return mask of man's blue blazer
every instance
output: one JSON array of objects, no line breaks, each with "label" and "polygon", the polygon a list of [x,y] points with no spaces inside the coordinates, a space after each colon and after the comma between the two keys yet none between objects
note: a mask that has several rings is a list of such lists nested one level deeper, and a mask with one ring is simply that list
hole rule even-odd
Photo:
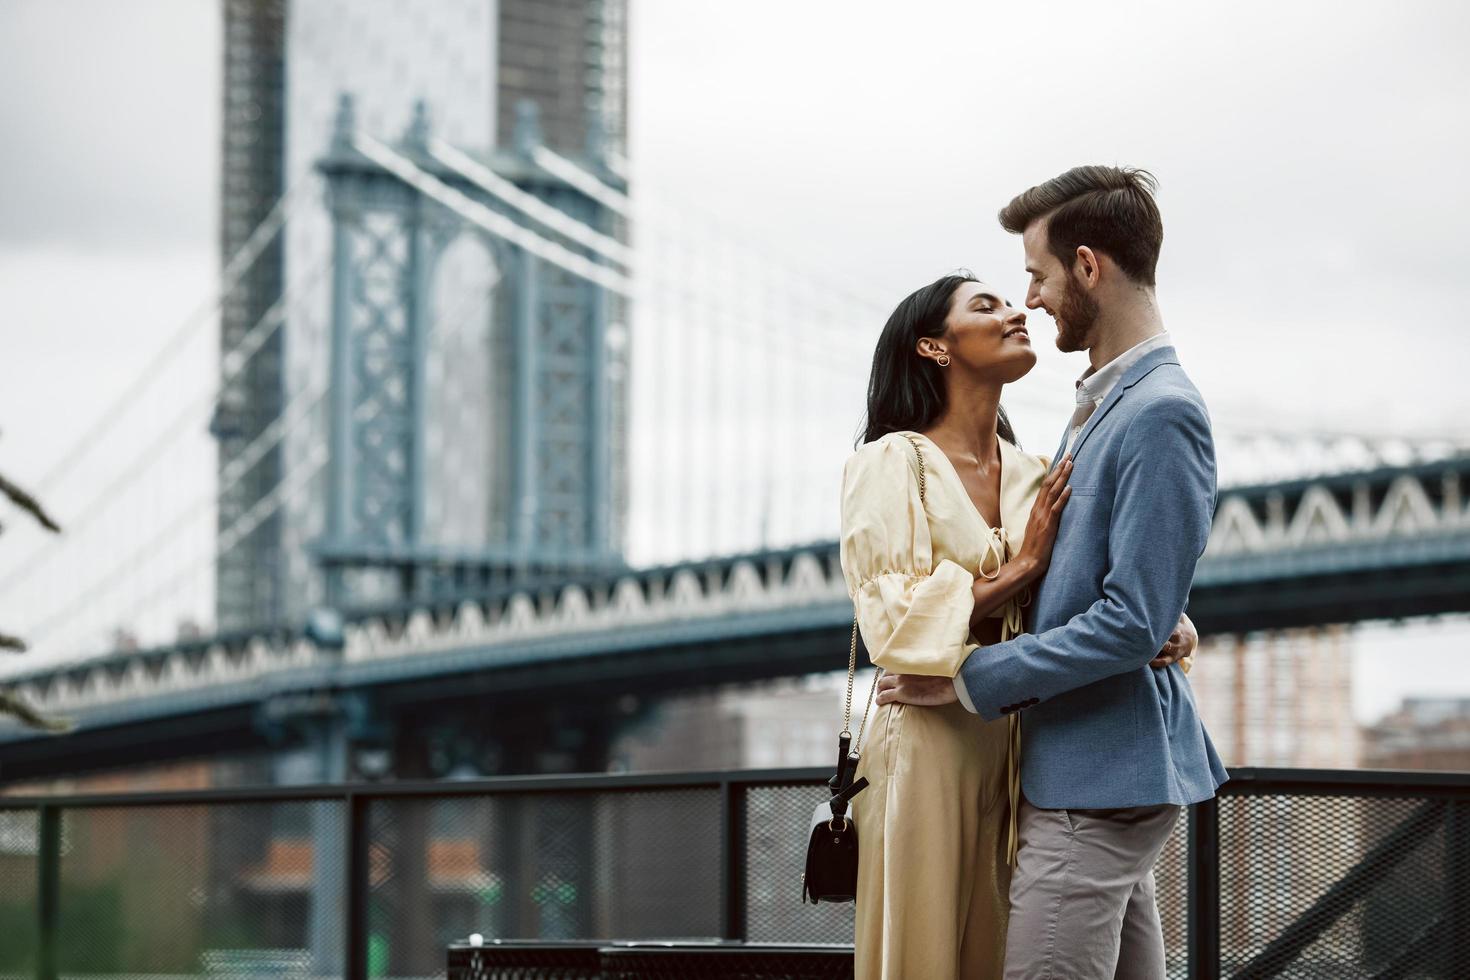
[{"label": "man's blue blazer", "polygon": [[961,667],[960,677],[979,715],[988,719],[1021,711],[1023,791],[1033,806],[1049,809],[1084,809],[1191,803],[1209,798],[1228,776],[1199,718],[1191,686],[1178,665],[1161,670],[1149,667],[1185,608],[1197,562],[1207,543],[1215,507],[1216,465],[1209,419],[1203,400],[1182,369],[1173,346],[1148,353],[1123,376],[1087,422],[1073,448],[1072,494],[1062,517],[1049,570],[1036,593],[1031,611],[1031,632],[1010,641],[976,649]]}]

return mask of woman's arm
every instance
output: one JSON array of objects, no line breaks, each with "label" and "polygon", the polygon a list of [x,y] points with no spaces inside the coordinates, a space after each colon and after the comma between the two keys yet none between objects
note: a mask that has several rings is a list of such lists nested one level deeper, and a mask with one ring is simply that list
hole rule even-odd
[{"label": "woman's arm", "polygon": [[1192,621],[1186,614],[1181,614],[1179,622],[1157,657],[1149,664],[1156,668],[1166,668],[1177,662],[1187,674],[1192,666],[1192,657],[1198,646],[1199,635]]},{"label": "woman's arm", "polygon": [[850,458],[844,472],[840,559],[863,640],[873,663],[892,672],[952,677],[973,644],[968,641],[974,574],[950,559],[935,560],[928,521],[915,469],[913,451],[906,441],[895,437],[866,445]]},{"label": "woman's arm", "polygon": [[1026,560],[1019,556],[1001,566],[996,576],[992,578],[977,577],[972,587],[974,606],[970,621],[971,633],[979,639],[983,622],[997,611],[1008,601],[1041,578],[1033,561]]}]

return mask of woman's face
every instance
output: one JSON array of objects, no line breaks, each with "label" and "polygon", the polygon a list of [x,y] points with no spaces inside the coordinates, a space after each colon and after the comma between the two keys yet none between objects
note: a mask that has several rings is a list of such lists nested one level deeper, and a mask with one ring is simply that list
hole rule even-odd
[{"label": "woman's face", "polygon": [[1001,298],[999,292],[983,282],[963,282],[954,292],[946,322],[946,333],[940,339],[953,361],[968,372],[1005,383],[1017,380],[1030,371],[1037,359],[1026,328],[1026,313]]}]

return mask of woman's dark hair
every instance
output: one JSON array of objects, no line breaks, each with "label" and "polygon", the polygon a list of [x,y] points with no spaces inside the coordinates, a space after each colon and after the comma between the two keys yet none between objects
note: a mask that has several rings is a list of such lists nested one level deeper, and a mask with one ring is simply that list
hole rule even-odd
[{"label": "woman's dark hair", "polygon": [[[923,431],[946,409],[946,392],[939,366],[931,359],[919,356],[916,349],[919,338],[942,336],[955,290],[963,283],[979,281],[969,270],[959,270],[917,290],[900,302],[887,321],[876,346],[868,387],[866,421],[861,443],[868,443],[894,431]],[[1007,415],[1002,407],[998,412],[997,434],[1014,445],[1018,444]]]}]

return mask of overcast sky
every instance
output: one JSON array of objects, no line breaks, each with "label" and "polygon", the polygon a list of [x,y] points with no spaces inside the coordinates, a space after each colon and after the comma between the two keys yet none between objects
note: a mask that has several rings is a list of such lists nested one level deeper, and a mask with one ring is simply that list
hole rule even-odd
[{"label": "overcast sky", "polygon": [[[913,3],[632,0],[631,154],[640,193],[690,201],[893,299],[951,267],[967,265],[1017,299],[1025,292],[1018,242],[998,229],[993,214],[1013,193],[1082,161],[1143,165],[1157,173],[1167,236],[1159,274],[1162,311],[1217,418],[1319,428],[1452,433],[1470,430],[1470,345],[1462,315],[1470,303],[1466,110],[1470,105],[1470,9],[1461,3]],[[21,477],[45,471],[208,292],[216,264],[220,35],[218,5],[210,0],[2,0],[0,33],[0,468]],[[1376,713],[1407,690],[1470,690],[1470,644],[1465,629],[1438,632],[1422,678],[1405,680],[1391,669],[1393,643],[1379,637],[1359,679],[1360,713]],[[201,344],[185,366],[208,371],[212,350]],[[1055,432],[1057,419],[1027,419],[1029,431]],[[1070,376],[1084,366],[1043,349]]]},{"label": "overcast sky", "polygon": [[1462,319],[1470,294],[1464,224],[1470,213],[1470,184],[1464,178],[1470,96],[1470,8],[1456,3],[1039,3],[1011,4],[643,3],[635,3],[634,149],[646,183],[675,185],[724,200],[753,227],[781,227],[783,240],[899,295],[951,264],[967,264],[1017,297],[1025,291],[1017,244],[995,226],[994,212],[1015,193],[1080,161],[1143,165],[1157,173],[1167,236],[1159,273],[1162,308],[1203,390],[1221,407],[1258,404],[1271,415],[1335,425],[1436,429],[1470,417],[1470,387],[1458,382],[1470,345]]}]

